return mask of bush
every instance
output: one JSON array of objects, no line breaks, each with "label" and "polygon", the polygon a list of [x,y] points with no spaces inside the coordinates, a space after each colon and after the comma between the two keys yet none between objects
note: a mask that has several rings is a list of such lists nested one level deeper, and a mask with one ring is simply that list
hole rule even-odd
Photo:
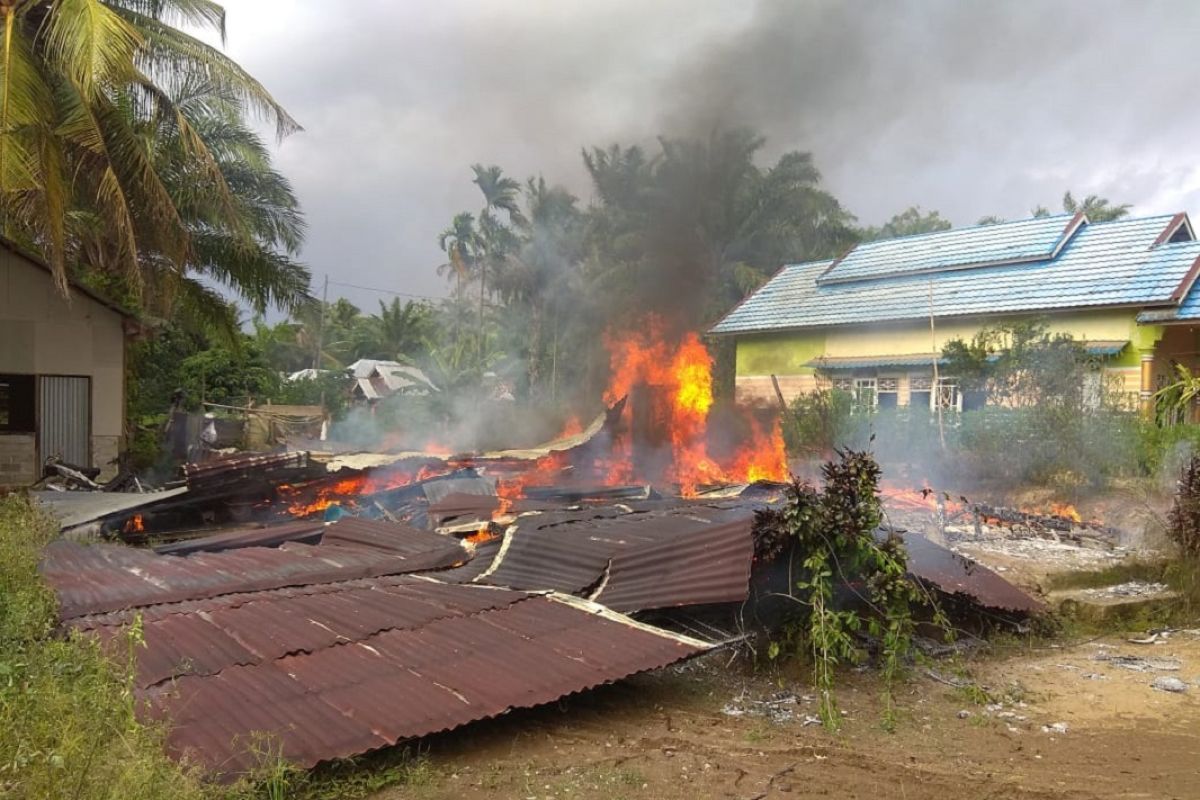
[{"label": "bush", "polygon": [[[161,732],[136,721],[129,673],[104,657],[94,641],[80,635],[52,637],[56,621],[55,603],[51,592],[41,583],[36,571],[38,555],[56,527],[33,509],[26,499],[12,495],[0,501],[0,732],[0,795],[15,798],[124,798],[186,800],[205,797],[206,787],[163,754]],[[129,646],[137,645],[136,625],[129,635]]]},{"label": "bush", "polygon": [[849,438],[853,429],[853,422],[851,414],[852,398],[848,393],[829,389],[823,389],[814,392],[801,394],[795,397],[784,420],[783,431],[786,448],[791,455],[824,458]]},{"label": "bush", "polygon": [[1173,505],[1169,513],[1167,530],[1169,536],[1187,557],[1194,558],[1200,557],[1200,456],[1191,456],[1181,473]]}]

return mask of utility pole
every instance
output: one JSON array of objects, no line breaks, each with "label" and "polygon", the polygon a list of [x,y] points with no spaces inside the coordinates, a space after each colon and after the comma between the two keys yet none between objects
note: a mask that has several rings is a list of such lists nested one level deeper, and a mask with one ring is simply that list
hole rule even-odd
[{"label": "utility pole", "polygon": [[319,318],[317,339],[313,362],[313,370],[320,370],[320,362],[323,346],[324,323],[325,319],[329,282],[327,273],[324,279],[324,283]]},{"label": "utility pole", "polygon": [[936,408],[940,447],[944,452],[946,447],[944,429],[943,412],[939,370],[940,353],[937,344],[934,316],[933,282],[931,278],[928,286],[929,294],[929,315],[932,349],[933,381],[931,396]]}]

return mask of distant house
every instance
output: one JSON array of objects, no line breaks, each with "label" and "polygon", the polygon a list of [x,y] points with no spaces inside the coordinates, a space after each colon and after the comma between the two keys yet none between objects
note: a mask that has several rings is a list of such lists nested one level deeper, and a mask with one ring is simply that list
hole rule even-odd
[{"label": "distant house", "polygon": [[347,367],[355,382],[352,388],[353,395],[356,399],[371,403],[400,391],[421,394],[436,391],[436,387],[420,369],[393,361],[365,359],[360,359]]},{"label": "distant house", "polygon": [[127,337],[137,329],[136,322],[128,312],[82,286],[72,283],[66,298],[55,288],[49,266],[10,242],[0,239],[0,487],[30,484],[40,476],[40,464],[52,455],[74,464],[112,469],[111,464],[123,447],[125,350]]},{"label": "distant house", "polygon": [[1200,351],[1200,291],[1194,286],[1200,269],[1200,246],[1186,213],[1091,223],[1082,214],[1047,217],[862,243],[835,260],[787,265],[711,329],[711,334],[736,338],[736,393],[743,402],[774,402],[773,375],[787,399],[818,387],[818,378],[864,397],[876,406],[935,405],[962,410],[965,400],[954,375],[940,375],[935,387],[933,365],[945,343],[957,337],[967,341],[986,325],[1031,318],[1043,318],[1052,332],[1068,333],[1083,342],[1100,367],[1149,410],[1154,392],[1171,379],[1175,362],[1196,368]]}]

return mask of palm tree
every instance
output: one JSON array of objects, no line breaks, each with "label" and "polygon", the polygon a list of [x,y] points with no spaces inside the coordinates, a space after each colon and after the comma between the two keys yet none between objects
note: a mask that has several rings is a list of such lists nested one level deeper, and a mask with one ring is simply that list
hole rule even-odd
[{"label": "palm tree", "polygon": [[413,358],[423,351],[431,333],[433,318],[432,308],[425,302],[408,301],[401,305],[399,298],[394,298],[389,305],[380,301],[380,314],[371,318],[377,328],[379,357],[392,360],[402,356]]},{"label": "palm tree", "polygon": [[479,235],[475,227],[474,216],[468,212],[462,212],[454,216],[450,226],[439,235],[438,240],[439,247],[448,255],[449,261],[436,269],[439,275],[453,274],[457,282],[457,290],[460,295],[464,282],[473,272],[476,262],[479,246]]},{"label": "palm tree", "polygon": [[498,269],[506,254],[516,248],[518,240],[514,233],[498,216],[498,212],[503,212],[507,217],[510,226],[524,223],[524,217],[519,206],[520,186],[517,180],[504,176],[500,167],[494,165],[485,167],[481,164],[474,164],[471,168],[475,176],[473,180],[484,196],[484,206],[479,215],[478,239],[482,256],[478,262],[480,286],[479,315],[480,355],[481,360],[486,349],[484,322],[484,311],[487,288],[487,270],[489,263]]},{"label": "palm tree", "polygon": [[270,166],[266,148],[242,121],[250,113],[273,123],[280,138],[300,127],[255,79],[215,48],[173,26],[184,23],[224,33],[224,10],[212,0],[0,0],[4,36],[0,52],[0,206],[6,235],[45,254],[63,288],[69,263],[119,276],[132,297],[165,314],[177,298],[192,316],[229,326],[233,320],[221,296],[188,276],[196,272],[225,284],[259,308],[270,302],[293,307],[307,298],[308,273],[289,259],[299,245],[302,225],[290,187]]}]

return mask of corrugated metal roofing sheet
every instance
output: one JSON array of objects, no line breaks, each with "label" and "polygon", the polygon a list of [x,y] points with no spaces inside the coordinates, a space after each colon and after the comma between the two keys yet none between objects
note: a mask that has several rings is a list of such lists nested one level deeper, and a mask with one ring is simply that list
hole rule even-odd
[{"label": "corrugated metal roofing sheet", "polygon": [[945,593],[963,595],[984,606],[1028,614],[1045,611],[1044,605],[991,570],[976,562],[939,545],[922,535],[914,533],[906,533],[901,535],[908,555],[908,567],[911,574],[921,580],[932,584]]},{"label": "corrugated metal roofing sheet", "polygon": [[715,505],[689,504],[668,510],[600,517],[576,512],[523,517],[511,526],[490,569],[474,581],[522,589],[551,589],[571,594],[595,593],[595,600],[623,612],[698,604],[740,602],[746,598],[753,550],[752,534],[753,512],[750,508],[723,508]]},{"label": "corrugated metal roofing sheet", "polygon": [[818,279],[819,284],[865,280],[886,276],[922,273],[961,268],[988,263],[1042,261],[1050,259],[1069,232],[1074,215],[1067,214],[913,235],[859,244]]},{"label": "corrugated metal roofing sheet", "polygon": [[308,520],[283,524],[222,531],[213,535],[179,541],[157,546],[153,551],[159,554],[180,556],[200,552],[218,552],[249,547],[275,547],[290,541],[299,541],[310,544],[317,544],[322,537],[325,525],[323,521]]},{"label": "corrugated metal roofing sheet", "polygon": [[1056,309],[1166,304],[1200,256],[1200,242],[1169,243],[1150,248],[1172,219],[1170,215],[1090,224],[1082,228],[1052,261],[880,279],[846,284],[818,285],[817,278],[832,262],[817,262],[787,266],[711,329],[716,334],[744,333],[929,318],[931,287],[934,311],[938,317],[1048,311]]},{"label": "corrugated metal roofing sheet", "polygon": [[[390,538],[379,531],[393,524],[376,522],[367,527],[362,519],[334,522],[326,530],[325,537],[335,536],[333,542],[316,546],[290,542],[276,548],[252,547],[224,552],[171,556],[115,545],[83,545],[66,541],[55,541],[46,548],[39,570],[58,596],[60,616],[64,621],[85,614],[284,587],[415,572],[451,566],[467,558],[457,539],[398,525]],[[377,543],[366,547],[367,538]]]},{"label": "corrugated metal roofing sheet", "polygon": [[[706,644],[643,625],[594,604],[575,599],[408,578],[389,578],[309,595],[286,590],[253,594],[233,604],[228,597],[157,609],[155,618],[145,621],[145,648],[139,648],[138,697],[149,700],[153,716],[169,719],[168,746],[216,772],[232,775],[255,767],[254,737],[267,736],[282,757],[302,766],[353,755],[561,697],[703,652]],[[119,617],[101,623],[79,621],[106,641],[117,641]]]}]

